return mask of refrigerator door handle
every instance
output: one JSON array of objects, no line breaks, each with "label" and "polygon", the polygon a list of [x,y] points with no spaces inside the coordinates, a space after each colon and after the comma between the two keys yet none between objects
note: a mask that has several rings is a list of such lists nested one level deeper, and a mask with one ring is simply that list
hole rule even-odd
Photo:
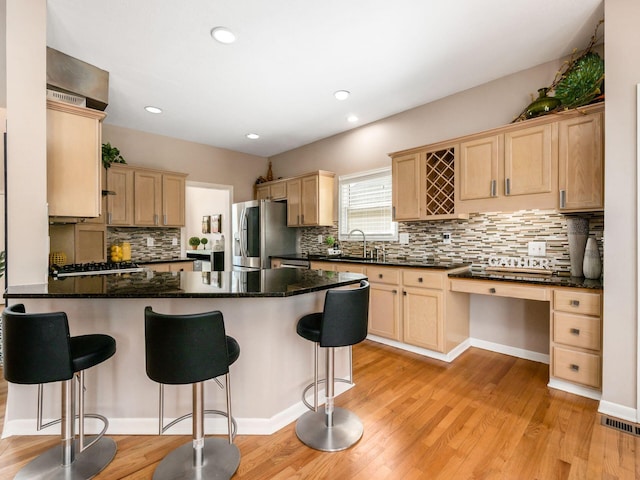
[{"label": "refrigerator door handle", "polygon": [[243,208],[240,218],[240,248],[242,257],[246,258],[248,256],[247,247],[248,224],[246,208]]}]

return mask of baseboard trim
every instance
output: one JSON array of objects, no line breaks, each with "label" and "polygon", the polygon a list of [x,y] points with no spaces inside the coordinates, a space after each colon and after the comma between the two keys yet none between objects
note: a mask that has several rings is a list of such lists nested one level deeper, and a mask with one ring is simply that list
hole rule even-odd
[{"label": "baseboard trim", "polygon": [[508,355],[524,359],[546,364],[548,365],[550,361],[549,354],[545,354],[510,346],[473,338],[470,339],[471,346],[494,352]]},{"label": "baseboard trim", "polygon": [[600,400],[598,411],[599,413],[634,423],[637,423],[637,409],[625,406],[611,402]]},{"label": "baseboard trim", "polygon": [[450,352],[446,354],[411,345],[397,341],[374,335],[368,335],[366,339],[379,343],[413,353],[434,359],[450,363],[462,353],[470,347],[469,340],[468,338],[450,351]]}]

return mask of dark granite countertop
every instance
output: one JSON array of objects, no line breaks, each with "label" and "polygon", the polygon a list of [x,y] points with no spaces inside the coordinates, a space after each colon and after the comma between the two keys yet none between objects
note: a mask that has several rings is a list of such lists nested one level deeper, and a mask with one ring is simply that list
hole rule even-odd
[{"label": "dark granite countertop", "polygon": [[588,289],[603,289],[604,285],[601,279],[595,280],[591,280],[581,277],[561,276],[556,274],[550,275],[533,275],[510,273],[488,272],[484,270],[467,270],[467,271],[449,274],[449,278],[458,278],[480,280],[489,280],[520,283],[533,284],[546,286],[563,287],[583,288]]},{"label": "dark granite countertop", "polygon": [[273,256],[270,258],[288,260],[286,259],[295,260],[326,261],[344,263],[358,263],[383,266],[410,267],[415,268],[428,268],[446,270],[466,267],[470,267],[471,263],[462,263],[443,260],[433,261],[435,260],[425,260],[409,258],[390,258],[385,261],[379,261],[372,259],[348,256],[330,256],[299,254],[292,255],[283,255]]},{"label": "dark granite countertop", "polygon": [[319,291],[358,283],[366,277],[360,274],[337,272],[323,272],[301,269],[267,269],[268,270],[220,272],[146,272],[103,275],[62,277],[58,279],[50,277],[47,284],[15,286],[9,287],[3,297],[12,299],[29,298],[225,298],[248,297],[286,297]]},{"label": "dark granite countertop", "polygon": [[134,262],[139,265],[143,265],[163,263],[168,263],[189,262],[193,262],[194,258],[180,257],[171,257],[173,258],[157,259],[141,259]]}]

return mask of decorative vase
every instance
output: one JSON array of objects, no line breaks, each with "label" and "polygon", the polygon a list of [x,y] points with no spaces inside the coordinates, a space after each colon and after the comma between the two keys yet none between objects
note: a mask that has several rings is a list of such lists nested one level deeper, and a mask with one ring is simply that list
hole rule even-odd
[{"label": "decorative vase", "polygon": [[599,249],[595,238],[589,237],[586,244],[583,263],[583,273],[585,278],[590,279],[596,279],[600,278],[602,271],[602,264]]},{"label": "decorative vase", "polygon": [[526,112],[526,118],[533,118],[550,112],[559,106],[560,106],[561,102],[558,98],[552,97],[547,96],[548,88],[540,88],[538,91],[539,97],[535,100],[527,107]]},{"label": "decorative vase", "polygon": [[266,178],[267,181],[272,181],[273,179],[272,164],[273,163],[269,162],[268,167]]},{"label": "decorative vase", "polygon": [[589,221],[587,218],[576,216],[568,216],[567,221],[569,251],[571,270],[571,276],[579,277],[583,277],[583,268],[584,254],[589,232]]}]

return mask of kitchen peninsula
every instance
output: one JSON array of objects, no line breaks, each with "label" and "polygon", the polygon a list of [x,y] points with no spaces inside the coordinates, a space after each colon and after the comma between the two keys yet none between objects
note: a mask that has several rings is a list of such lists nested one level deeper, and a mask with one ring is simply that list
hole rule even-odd
[{"label": "kitchen peninsula", "polygon": [[[325,290],[358,284],[365,276],[360,274],[293,269],[222,272],[151,272],[54,278],[41,285],[10,286],[5,296],[9,304],[24,303],[28,312],[65,311],[68,315],[71,334],[106,333],[116,338],[117,352],[113,358],[87,373],[87,411],[101,413],[110,420],[110,434],[152,434],[157,433],[158,385],[148,379],[145,372],[144,329],[144,308],[148,305],[158,312],[172,314],[220,310],[223,314],[227,333],[238,340],[241,350],[240,359],[231,367],[233,411],[242,434],[270,434],[293,420],[306,410],[299,398],[303,389],[313,377],[313,345],[296,335],[296,324],[301,315],[322,310]],[[9,384],[3,436],[35,434],[36,386]],[[165,390],[165,418],[175,418],[191,410],[191,389],[187,386],[168,386]],[[44,419],[59,417],[59,384],[45,385]],[[225,395],[213,381],[205,386],[206,409],[223,409]],[[337,376],[347,375],[347,349],[336,351]],[[207,418],[208,431],[222,431],[223,420]],[[190,433],[190,422],[180,422],[169,433]],[[46,429],[41,434],[52,434],[52,429]]]}]

